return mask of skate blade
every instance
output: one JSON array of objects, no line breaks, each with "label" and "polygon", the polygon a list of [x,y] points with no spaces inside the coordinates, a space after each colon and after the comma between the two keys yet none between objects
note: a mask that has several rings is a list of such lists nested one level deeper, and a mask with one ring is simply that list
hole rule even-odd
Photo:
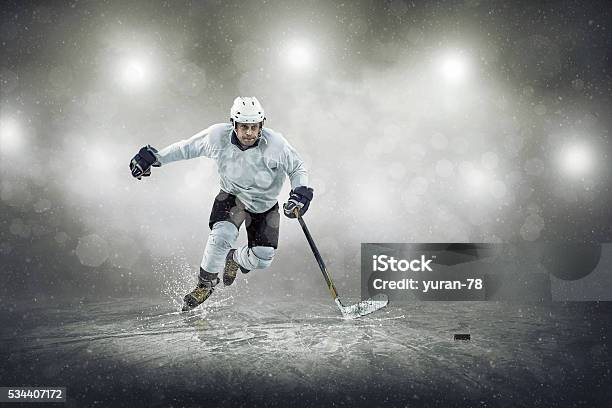
[{"label": "skate blade", "polygon": [[200,304],[189,294],[185,296],[183,300],[184,302],[182,307],[182,311],[184,312],[189,311],[194,309],[200,305]]},{"label": "skate blade", "polygon": [[349,306],[343,306],[339,298],[336,298],[336,302],[342,314],[344,319],[353,319],[361,317],[367,315],[376,311],[388,305],[388,296],[384,294],[379,294],[368,299]]}]

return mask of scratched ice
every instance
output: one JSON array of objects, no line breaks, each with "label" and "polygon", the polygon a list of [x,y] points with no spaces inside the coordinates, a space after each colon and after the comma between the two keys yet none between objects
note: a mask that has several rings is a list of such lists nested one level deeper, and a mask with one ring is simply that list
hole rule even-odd
[{"label": "scratched ice", "polygon": [[[299,399],[294,406],[322,406],[336,400],[349,407],[386,400],[388,407],[409,399],[411,406],[449,406],[487,402],[509,407],[530,406],[535,395],[557,402],[580,397],[589,402],[603,397],[610,378],[610,349],[600,337],[610,329],[608,304],[532,305],[474,302],[396,304],[356,320],[344,320],[330,299],[304,300],[242,297],[240,289],[232,287],[217,291],[206,306],[187,313],[178,312],[180,297],[142,300],[117,299],[112,301],[48,307],[39,306],[18,312],[27,314],[25,319],[3,319],[1,359],[7,362],[0,370],[4,384],[47,383],[67,385],[75,400],[67,406],[78,406],[109,401],[109,391],[114,391],[112,402],[127,406],[134,401],[152,406],[169,406],[174,395],[197,405],[204,394],[218,406],[232,406],[246,398],[259,405],[289,398]],[[453,333],[470,332],[473,340],[466,342],[453,341]]]}]

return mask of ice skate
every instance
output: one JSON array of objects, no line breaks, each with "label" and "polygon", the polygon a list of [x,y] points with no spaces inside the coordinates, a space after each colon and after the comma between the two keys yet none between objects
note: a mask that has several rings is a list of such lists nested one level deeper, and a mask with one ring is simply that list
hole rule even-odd
[{"label": "ice skate", "polygon": [[214,288],[219,282],[217,275],[201,270],[199,278],[199,282],[195,289],[185,296],[182,311],[188,311],[198,306],[210,297],[214,290]]},{"label": "ice skate", "polygon": [[224,268],[223,281],[225,286],[230,286],[235,280],[238,269],[240,269],[244,273],[248,273],[249,271],[243,267],[234,260],[233,256],[236,250],[237,249],[231,249],[226,257],[225,267]]}]

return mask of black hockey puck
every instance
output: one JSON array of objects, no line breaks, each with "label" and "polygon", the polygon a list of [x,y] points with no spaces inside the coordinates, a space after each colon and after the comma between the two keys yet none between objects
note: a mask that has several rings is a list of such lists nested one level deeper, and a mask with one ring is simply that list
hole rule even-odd
[{"label": "black hockey puck", "polygon": [[468,341],[471,340],[471,336],[470,334],[462,333],[458,333],[454,334],[454,340]]}]

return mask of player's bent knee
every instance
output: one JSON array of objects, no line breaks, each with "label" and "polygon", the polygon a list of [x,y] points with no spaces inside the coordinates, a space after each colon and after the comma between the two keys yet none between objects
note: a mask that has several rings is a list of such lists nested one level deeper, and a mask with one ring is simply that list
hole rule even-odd
[{"label": "player's bent knee", "polygon": [[239,234],[238,230],[235,225],[230,222],[226,221],[220,221],[215,223],[209,236],[209,239],[212,239],[214,243],[227,248],[231,247],[237,239]]},{"label": "player's bent knee", "polygon": [[252,254],[253,254],[255,262],[254,263],[257,269],[261,269],[269,267],[272,263],[275,254],[275,250],[273,247],[261,246],[256,246],[250,249]]}]

